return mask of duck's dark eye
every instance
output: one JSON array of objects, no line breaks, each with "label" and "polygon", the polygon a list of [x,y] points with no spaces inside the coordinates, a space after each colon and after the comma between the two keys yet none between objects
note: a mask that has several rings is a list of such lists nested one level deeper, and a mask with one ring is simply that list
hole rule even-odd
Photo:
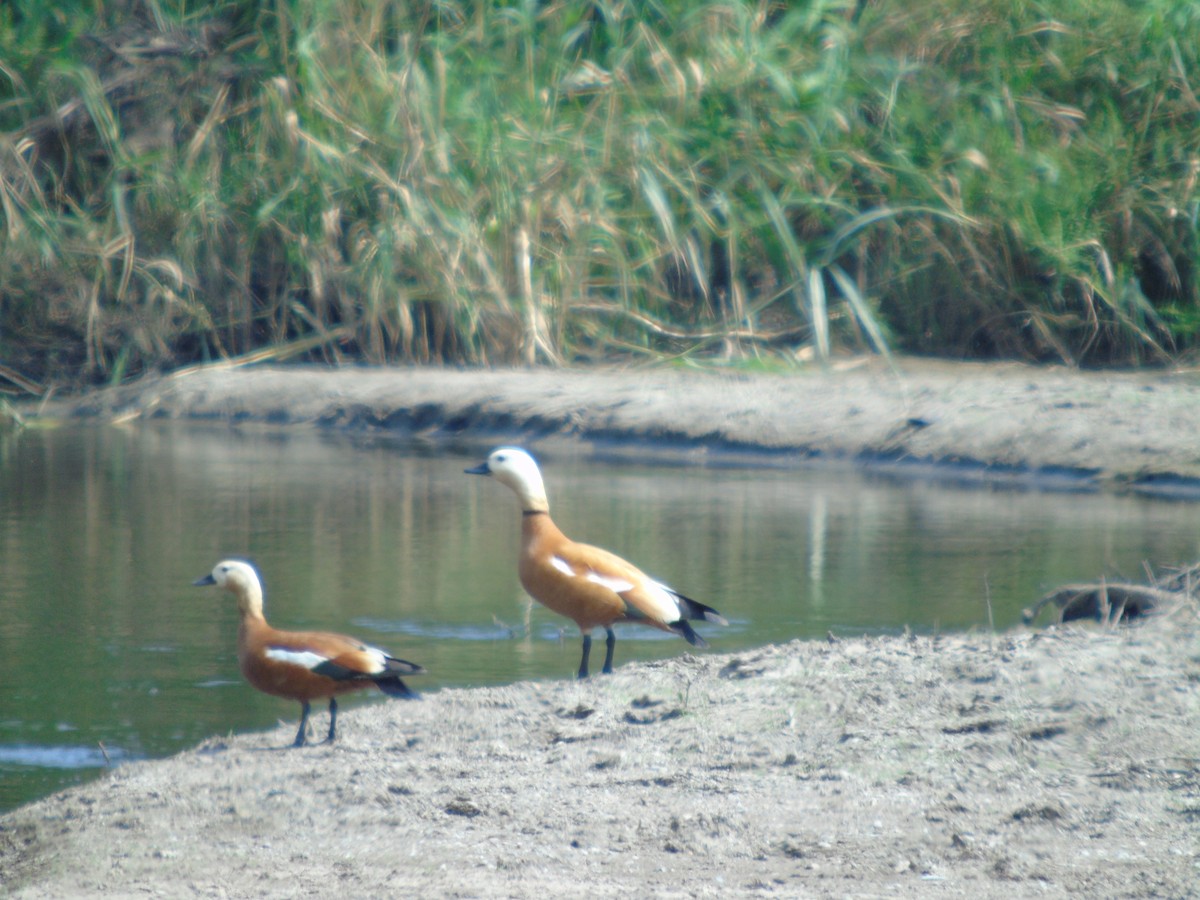
[{"label": "duck's dark eye", "polygon": [[506,460],[506,456],[502,455],[500,455],[496,457],[496,461],[500,463],[505,462]]}]

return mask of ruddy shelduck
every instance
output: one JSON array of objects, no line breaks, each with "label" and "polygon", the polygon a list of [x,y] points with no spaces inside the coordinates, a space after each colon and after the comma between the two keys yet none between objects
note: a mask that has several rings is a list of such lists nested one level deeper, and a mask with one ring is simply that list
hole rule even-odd
[{"label": "ruddy shelduck", "polygon": [[248,563],[238,560],[225,560],[218,563],[210,574],[195,581],[196,586],[215,585],[233,594],[237,601],[241,618],[237,637],[237,653],[241,673],[252,686],[267,694],[297,701],[302,704],[302,715],[293,746],[305,745],[311,701],[328,697],[330,718],[327,742],[334,742],[336,735],[337,695],[376,686],[388,695],[411,699],[419,697],[402,680],[401,675],[421,674],[425,671],[421,666],[392,656],[385,651],[362,643],[354,638],[330,632],[291,632],[278,630],[268,625],[263,612],[263,589],[256,570]]},{"label": "ruddy shelduck", "polygon": [[464,470],[468,474],[492,476],[517,494],[523,515],[521,544],[518,565],[519,580],[528,594],[547,608],[575,621],[582,633],[582,656],[577,677],[587,678],[593,628],[604,627],[607,637],[603,673],[611,673],[615,642],[614,623],[636,622],[678,634],[694,646],[703,648],[708,645],[693,629],[688,620],[705,620],[724,625],[728,623],[716,610],[695,601],[654,580],[627,561],[603,549],[575,542],[566,537],[551,519],[542,477],[536,461],[523,449],[504,447],[493,450],[483,464]]}]

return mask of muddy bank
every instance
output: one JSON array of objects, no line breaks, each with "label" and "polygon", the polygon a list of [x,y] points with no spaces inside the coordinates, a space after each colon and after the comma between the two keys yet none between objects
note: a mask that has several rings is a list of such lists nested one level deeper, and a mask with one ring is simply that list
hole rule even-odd
[{"label": "muddy bank", "polygon": [[218,738],[173,759],[124,766],[101,781],[60,794],[0,818],[0,881],[16,896],[400,896],[507,897],[560,896],[1193,897],[1200,882],[1200,765],[1194,749],[1200,718],[1197,608],[1186,605],[1130,629],[1065,627],[1040,633],[796,642],[733,656],[682,656],[667,663],[626,665],[608,678],[442,691],[418,703],[381,703],[345,714],[338,745],[289,750],[292,721],[269,733]]},{"label": "muddy bank", "polygon": [[464,434],[527,442],[562,437],[589,442],[611,453],[634,447],[639,454],[681,455],[695,462],[739,461],[789,465],[828,462],[976,482],[1061,489],[1113,488],[1200,497],[1200,381],[1191,372],[1099,373],[1008,364],[953,364],[903,359],[896,371],[877,360],[862,360],[841,370],[755,375],[661,370],[505,371],[425,369],[205,368],[48,405],[47,413],[129,420],[141,417],[191,418],[386,431],[445,439]]}]

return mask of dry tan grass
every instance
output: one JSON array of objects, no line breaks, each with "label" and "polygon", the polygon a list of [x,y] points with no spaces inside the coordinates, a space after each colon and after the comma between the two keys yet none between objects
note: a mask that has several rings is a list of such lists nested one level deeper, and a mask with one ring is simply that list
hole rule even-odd
[{"label": "dry tan grass", "polygon": [[1197,331],[1195,91],[1200,22],[1189,5],[1073,4],[1054,13],[1000,3],[837,3],[793,8],[778,3],[546,3],[505,8],[453,2],[407,8],[361,0],[345,6],[294,0],[271,5],[231,0],[181,15],[165,6],[57,4],[53,28],[38,10],[24,10],[0,50],[12,102],[0,109],[3,311],[0,358],[35,381],[53,373],[114,382],[138,372],[313,340],[310,359],[508,364],[635,356],[826,358],[842,348],[1097,362],[1159,360],[1191,347]]}]

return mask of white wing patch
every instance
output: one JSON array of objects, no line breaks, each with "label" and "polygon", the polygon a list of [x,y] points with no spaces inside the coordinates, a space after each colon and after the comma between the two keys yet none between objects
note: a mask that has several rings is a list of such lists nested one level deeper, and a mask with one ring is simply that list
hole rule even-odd
[{"label": "white wing patch", "polygon": [[679,604],[670,588],[656,581],[648,579],[645,584],[645,594],[662,622],[675,622],[681,618],[681,612]]},{"label": "white wing patch", "polygon": [[[609,576],[589,568],[583,575],[586,580],[603,586],[619,594],[634,587],[633,583],[625,579],[613,576]],[[557,556],[552,556],[549,561],[552,567],[564,574],[571,577],[578,577],[578,574],[567,561]]]},{"label": "white wing patch", "polygon": [[608,588],[614,592],[620,594],[633,588],[634,584],[624,579],[604,575],[595,571],[588,571],[586,575],[586,580],[596,583]]},{"label": "white wing patch", "polygon": [[[279,662],[299,666],[311,671],[330,661],[330,657],[310,650],[295,650],[279,647],[270,647],[264,652],[267,658]],[[376,674],[385,670],[387,657],[383,650],[365,645],[359,645],[358,649],[368,657],[369,664],[360,669],[355,665],[354,670],[367,674]]]},{"label": "white wing patch", "polygon": [[269,659],[288,664],[295,665],[311,670],[328,661],[328,657],[311,651],[304,650],[300,651],[277,647],[272,647],[265,650],[265,655]]},{"label": "white wing patch", "polygon": [[[675,622],[681,617],[681,609],[671,589],[664,585],[648,578],[642,585],[644,598],[649,609],[645,610],[650,616],[664,622]],[[625,578],[588,569],[582,575],[585,580],[602,586],[620,595],[637,588],[637,584]],[[554,568],[566,575],[576,578],[578,574],[567,561],[557,556],[552,556],[549,561]]]},{"label": "white wing patch", "polygon": [[370,661],[370,667],[364,670],[368,674],[375,674],[386,670],[387,653],[379,649],[365,644],[361,649],[366,653]]}]

